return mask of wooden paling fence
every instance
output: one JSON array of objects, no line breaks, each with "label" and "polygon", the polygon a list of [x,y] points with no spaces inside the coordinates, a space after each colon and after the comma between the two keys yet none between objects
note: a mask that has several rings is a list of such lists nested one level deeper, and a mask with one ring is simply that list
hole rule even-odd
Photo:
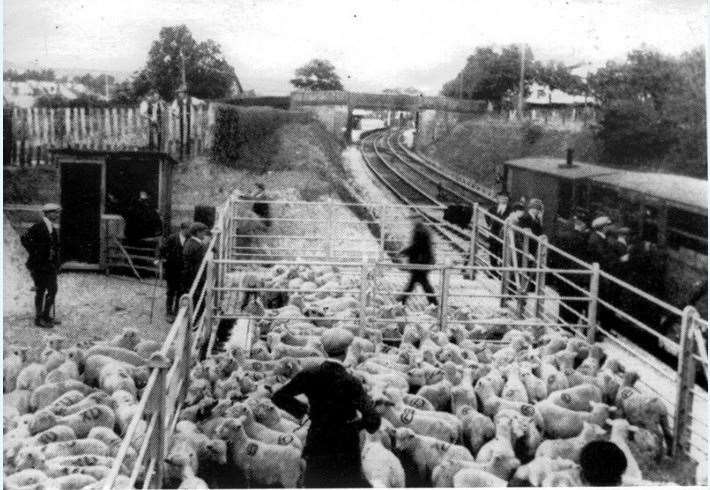
[{"label": "wooden paling fence", "polygon": [[166,152],[177,158],[200,154],[210,147],[211,127],[214,123],[211,105],[205,102],[192,103],[188,97],[188,101],[168,103],[161,101],[132,106],[98,108],[86,107],[42,108],[4,108],[4,166],[35,166],[49,163],[49,150],[60,148],[71,148],[91,150],[150,150]]}]

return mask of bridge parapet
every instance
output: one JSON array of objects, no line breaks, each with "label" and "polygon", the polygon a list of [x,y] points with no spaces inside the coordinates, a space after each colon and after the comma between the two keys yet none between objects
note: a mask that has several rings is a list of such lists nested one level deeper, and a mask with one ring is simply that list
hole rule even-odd
[{"label": "bridge parapet", "polygon": [[482,113],[486,111],[487,103],[483,101],[456,99],[440,96],[419,96],[404,94],[363,93],[344,91],[296,91],[291,93],[291,108],[295,109],[302,106],[325,105],[346,105],[350,108],[375,109],[384,109],[408,111],[435,110],[466,113]]}]

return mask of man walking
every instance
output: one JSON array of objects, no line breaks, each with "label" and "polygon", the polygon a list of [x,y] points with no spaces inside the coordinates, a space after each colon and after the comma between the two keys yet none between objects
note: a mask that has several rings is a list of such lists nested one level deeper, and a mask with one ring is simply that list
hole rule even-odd
[{"label": "man walking", "polygon": [[42,328],[50,328],[61,323],[50,315],[58,288],[57,281],[58,270],[60,265],[59,238],[56,226],[59,219],[61,207],[57,204],[49,203],[42,206],[42,219],[31,227],[27,231],[21,238],[21,242],[27,251],[29,256],[26,264],[35,285],[35,325]]},{"label": "man walking", "polygon": [[[414,223],[410,245],[399,252],[399,254],[407,256],[410,264],[425,265],[435,264],[433,248],[430,234],[424,225],[423,220],[420,215],[413,216]],[[412,292],[417,284],[420,284],[427,295],[427,299],[429,303],[436,306],[438,303],[433,288],[429,282],[428,277],[429,270],[417,269],[412,269],[410,272],[410,279],[403,293],[400,297],[401,304],[407,305],[408,293]]]},{"label": "man walking", "polygon": [[189,222],[182,222],[178,232],[169,236],[160,249],[161,258],[164,262],[164,270],[167,288],[166,301],[166,316],[168,321],[172,322],[178,310],[182,280],[183,254],[184,245],[188,239]]}]

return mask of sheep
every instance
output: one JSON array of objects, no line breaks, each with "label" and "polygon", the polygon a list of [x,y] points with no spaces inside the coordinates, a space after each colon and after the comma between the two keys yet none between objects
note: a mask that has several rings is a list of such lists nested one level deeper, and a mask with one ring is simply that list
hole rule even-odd
[{"label": "sheep", "polygon": [[171,473],[176,471],[179,475],[180,484],[177,488],[184,489],[205,489],[209,488],[206,482],[196,476],[190,464],[190,457],[185,454],[176,454],[165,458],[165,462],[168,467],[175,467],[175,470],[171,470],[166,473]]},{"label": "sheep", "polygon": [[85,396],[74,404],[67,406],[56,406],[51,409],[52,405],[45,407],[57,415],[62,415],[64,416],[76,413],[87,408],[95,406],[100,404],[112,407],[114,407],[114,402],[108,394],[102,391],[96,391]]},{"label": "sheep", "polygon": [[432,470],[443,461],[449,459],[458,459],[466,461],[473,461],[473,456],[465,447],[445,442],[435,438],[416,434],[412,429],[401,427],[396,429],[395,436],[395,449],[400,452],[410,455],[414,461],[420,478],[423,480],[431,477]]},{"label": "sheep", "polygon": [[[161,344],[153,340],[145,339],[137,343],[134,349],[137,354],[147,359],[155,352],[159,351],[162,347]],[[169,358],[172,356],[168,356]]]},{"label": "sheep", "polygon": [[477,469],[485,471],[495,476],[504,480],[508,480],[511,474],[519,467],[520,463],[516,458],[501,454],[496,454],[491,460],[485,463],[479,463],[467,461],[455,460],[445,460],[434,468],[432,472],[432,483],[434,487],[441,488],[453,487],[453,477],[460,471],[464,469]]},{"label": "sheep", "polygon": [[35,413],[30,428],[30,433],[33,435],[59,424],[66,425],[72,428],[77,437],[82,438],[86,437],[91,429],[96,426],[101,426],[113,428],[115,423],[115,416],[112,409],[103,405],[97,405],[64,417],[59,417],[50,411],[45,409]]},{"label": "sheep", "polygon": [[122,390],[117,390],[110,395],[110,399],[113,403],[115,415],[116,415],[116,423],[121,433],[125,433],[133,417],[136,415],[138,406],[135,397],[129,392]]},{"label": "sheep", "polygon": [[557,391],[548,395],[547,400],[554,404],[567,409],[578,411],[587,411],[591,410],[590,401],[598,402],[602,402],[602,390],[595,385],[584,383],[567,389]]},{"label": "sheep", "polygon": [[[411,394],[407,393],[408,394],[404,394],[403,399],[404,404],[416,408],[420,410],[429,411],[434,411],[435,409],[431,402],[425,398],[418,395]],[[453,399],[453,392],[452,397]]]},{"label": "sheep", "polygon": [[244,431],[241,419],[228,419],[217,430],[218,437],[231,443],[233,448],[231,463],[240,469],[245,475],[249,485],[265,485],[280,484],[285,488],[295,488],[301,485],[302,480],[305,470],[305,463],[301,456],[301,452],[292,447],[269,444],[249,438]]},{"label": "sheep", "polygon": [[642,394],[635,389],[634,385],[638,379],[638,373],[631,371],[625,373],[624,377],[624,381],[617,394],[615,405],[620,409],[624,417],[633,425],[650,430],[658,434],[662,433],[666,443],[666,447],[669,455],[672,449],[672,434],[669,424],[667,408],[661,399],[655,396]]},{"label": "sheep", "polygon": [[276,406],[270,401],[270,400],[260,399],[252,409],[256,420],[269,428],[283,432],[292,432],[299,428],[299,425],[282,417]]},{"label": "sheep", "polygon": [[85,356],[87,361],[92,355],[103,355],[117,361],[131,365],[135,367],[143,366],[147,365],[148,360],[140,355],[130,350],[120,347],[102,344],[93,346],[86,351]]},{"label": "sheep", "polygon": [[506,480],[501,479],[484,470],[469,468],[464,468],[453,476],[453,488],[495,487],[505,487],[507,483]]},{"label": "sheep", "polygon": [[603,425],[610,414],[616,411],[616,407],[611,407],[605,404],[589,401],[592,408],[592,412],[579,412],[560,407],[548,401],[542,401],[535,405],[536,410],[540,413],[543,419],[543,432],[546,437],[554,439],[565,438],[570,438],[578,435],[583,430],[583,422],[593,423],[599,425]]},{"label": "sheep", "polygon": [[49,405],[65,393],[72,391],[78,391],[86,395],[94,390],[80,381],[73,379],[56,383],[45,383],[35,388],[32,392],[30,399],[30,406],[36,410],[41,409]]},{"label": "sheep", "polygon": [[514,476],[519,479],[526,480],[535,487],[540,487],[546,478],[553,473],[571,469],[578,469],[578,465],[569,459],[559,458],[550,458],[546,456],[536,458],[527,464],[519,467],[516,471]]},{"label": "sheep", "polygon": [[449,443],[457,441],[461,431],[459,427],[436,415],[443,412],[435,412],[421,411],[403,404],[400,399],[393,401],[388,397],[383,394],[373,397],[376,409],[384,419],[388,420],[395,428],[407,426],[411,428],[418,434],[429,436]]},{"label": "sheep", "polygon": [[75,360],[67,358],[60,365],[48,372],[46,379],[46,382],[55,382],[71,380],[80,380],[79,366]]},{"label": "sheep", "polygon": [[533,373],[533,369],[529,364],[520,367],[520,378],[527,392],[528,397],[531,402],[536,402],[544,399],[548,397],[548,384]]},{"label": "sheep", "polygon": [[379,439],[373,434],[366,434],[366,440],[361,455],[363,473],[368,482],[375,488],[404,488],[406,483],[404,470],[400,461],[392,452],[385,447]]},{"label": "sheep", "polygon": [[477,455],[481,447],[495,436],[495,426],[492,420],[488,417],[476,411],[473,407],[464,405],[458,409],[456,415],[463,421],[463,444],[470,450],[473,455]]},{"label": "sheep", "polygon": [[562,390],[570,387],[569,380],[565,375],[558,370],[548,356],[542,358],[540,369],[541,379],[545,381],[548,395],[556,391]]},{"label": "sheep", "polygon": [[3,392],[8,393],[16,389],[17,379],[28,358],[27,353],[29,349],[27,347],[19,346],[11,346],[9,353],[5,354],[3,360]]},{"label": "sheep", "polygon": [[125,367],[115,362],[110,362],[102,367],[99,372],[99,385],[102,390],[109,394],[111,394],[118,390],[122,390],[126,391],[135,397],[137,394],[137,389],[135,381],[132,376],[133,370],[128,367]]},{"label": "sheep", "polygon": [[517,363],[509,366],[504,370],[504,374],[507,378],[506,384],[504,385],[501,397],[505,400],[514,401],[524,403],[529,403],[529,399],[525,385],[524,385],[520,376],[520,369]]},{"label": "sheep", "polygon": [[3,478],[4,487],[8,489],[39,489],[47,487],[50,480],[44,472],[34,469],[26,469],[10,475],[5,475]]},{"label": "sheep", "polygon": [[607,419],[607,424],[611,426],[610,442],[615,443],[622,451],[626,457],[627,463],[626,469],[622,476],[622,481],[626,482],[630,482],[642,480],[643,476],[639,466],[628,445],[628,433],[637,431],[639,429],[632,425],[625,419],[614,419],[616,420]]},{"label": "sheep", "polygon": [[27,389],[16,389],[8,393],[3,394],[3,404],[6,411],[11,407],[15,409],[20,416],[30,412],[30,403],[31,391]]},{"label": "sheep", "polygon": [[541,458],[546,457],[550,459],[561,458],[565,458],[578,463],[581,450],[587,443],[607,434],[599,425],[583,422],[583,428],[579,435],[571,438],[563,439],[548,439],[542,442],[535,453],[535,458]]},{"label": "sheep", "polygon": [[105,345],[125,349],[131,351],[135,351],[136,346],[141,342],[140,333],[136,329],[128,327],[130,328],[124,328],[120,334],[118,334],[113,338],[105,342]]},{"label": "sheep", "polygon": [[256,421],[253,411],[244,403],[235,403],[227,412],[225,416],[235,418],[242,418],[242,422],[246,433],[250,438],[259,440],[266,443],[281,445],[290,445],[301,451],[303,446],[300,439],[294,435],[272,429]]},{"label": "sheep", "polygon": [[491,440],[485,443],[479,450],[476,455],[476,461],[480,463],[489,461],[497,454],[511,457],[515,457],[515,452],[513,446],[513,427],[512,420],[507,417],[499,417],[495,422],[495,437]]},{"label": "sheep", "polygon": [[28,390],[32,391],[42,385],[47,375],[47,368],[42,364],[36,363],[32,363],[22,368],[22,369],[17,376],[16,383],[16,389],[21,390]]}]

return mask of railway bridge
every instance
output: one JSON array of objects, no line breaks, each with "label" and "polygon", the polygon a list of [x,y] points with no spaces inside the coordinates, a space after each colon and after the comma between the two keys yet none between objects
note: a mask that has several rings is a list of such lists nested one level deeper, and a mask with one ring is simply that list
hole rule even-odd
[{"label": "railway bridge", "polygon": [[429,126],[426,122],[436,117],[438,113],[469,115],[481,114],[485,112],[488,104],[484,101],[457,99],[440,96],[432,96],[401,94],[363,93],[344,91],[296,91],[291,94],[290,108],[302,110],[312,114],[325,124],[328,130],[339,135],[343,134],[346,140],[350,142],[350,135],[352,128],[352,115],[354,109],[402,111],[410,112],[415,115],[416,126],[417,130]]}]

